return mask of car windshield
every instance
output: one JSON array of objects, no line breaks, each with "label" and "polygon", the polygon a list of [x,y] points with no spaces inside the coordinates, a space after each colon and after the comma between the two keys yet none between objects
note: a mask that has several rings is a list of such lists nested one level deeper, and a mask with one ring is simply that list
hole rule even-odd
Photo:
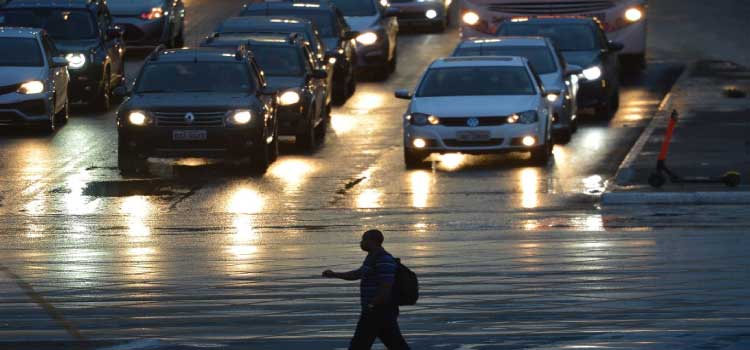
[{"label": "car windshield", "polygon": [[498,34],[509,36],[540,36],[550,38],[561,51],[590,51],[599,49],[599,47],[593,28],[585,24],[562,24],[558,23],[552,24],[526,23],[521,22],[517,23],[507,23],[502,25]]},{"label": "car windshield", "polygon": [[332,13],[319,11],[307,11],[291,9],[271,9],[267,10],[252,10],[244,12],[242,16],[287,16],[305,19],[311,21],[317,28],[321,37],[334,37],[338,36],[336,32],[337,31],[333,15]]},{"label": "car windshield", "polygon": [[462,96],[514,95],[532,95],[536,93],[532,82],[527,71],[524,67],[497,66],[489,66],[487,67],[454,67],[429,69],[417,91],[417,97]]},{"label": "car windshield", "polygon": [[372,16],[376,14],[376,9],[373,1],[369,0],[333,0],[333,2],[341,11],[345,16]]},{"label": "car windshield", "polygon": [[107,5],[109,6],[116,5],[114,6],[125,5],[142,5],[145,7],[160,7],[164,4],[164,0],[107,0]]},{"label": "car windshield", "polygon": [[460,48],[455,52],[454,56],[516,56],[528,58],[530,64],[538,74],[547,74],[556,72],[557,68],[549,48],[542,46],[477,46],[475,47],[466,47]]},{"label": "car windshield", "polygon": [[43,65],[42,51],[36,39],[30,38],[0,38],[0,51],[4,52],[0,56],[0,66],[13,66],[36,67],[44,66]]},{"label": "car windshield", "polygon": [[145,65],[137,84],[135,93],[184,92],[211,92],[230,93],[245,92],[249,93],[254,92],[256,88],[249,76],[248,70],[245,64],[238,62],[166,62],[162,63],[154,63]]},{"label": "car windshield", "polygon": [[71,40],[92,39],[97,37],[97,32],[96,27],[89,13],[85,11],[80,10],[38,9],[26,9],[22,10],[11,10],[0,12],[0,26],[8,26],[41,28],[46,30],[53,39],[57,40]]},{"label": "car windshield", "polygon": [[272,46],[262,46],[253,46],[251,49],[258,64],[265,74],[271,76],[301,76],[305,72],[299,50],[294,47]]}]

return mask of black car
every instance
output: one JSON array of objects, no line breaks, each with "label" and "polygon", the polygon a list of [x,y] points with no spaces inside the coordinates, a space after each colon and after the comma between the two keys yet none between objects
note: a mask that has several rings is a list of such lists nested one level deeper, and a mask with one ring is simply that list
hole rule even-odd
[{"label": "black car", "polygon": [[330,63],[330,57],[326,55],[325,47],[314,24],[310,20],[292,17],[243,16],[230,18],[221,23],[213,34],[208,37],[206,41],[216,40],[222,42],[238,42],[234,39],[246,37],[249,34],[288,34],[297,33],[301,34],[308,43],[310,48],[314,54],[317,64],[316,69],[324,69],[327,73],[328,99],[331,99],[332,93],[334,65]]},{"label": "black car", "polygon": [[496,34],[504,36],[541,36],[550,38],[561,52],[566,62],[584,68],[581,76],[577,98],[579,108],[595,108],[597,115],[607,117],[612,116],[619,106],[619,84],[620,66],[618,56],[618,51],[622,50],[624,45],[608,41],[604,32],[598,21],[588,18],[540,18],[521,21],[510,21],[502,23]]},{"label": "black car", "polygon": [[335,61],[333,80],[333,97],[334,103],[343,104],[349,96],[353,95],[356,85],[354,67],[356,63],[356,49],[352,40],[360,34],[350,29],[342,13],[331,4],[324,1],[311,3],[295,2],[272,2],[254,3],[246,5],[242,11],[240,16],[287,16],[303,18],[309,20],[314,23],[322,38],[331,61]]},{"label": "black car", "polygon": [[236,47],[243,44],[251,50],[256,61],[265,74],[269,90],[277,92],[279,105],[277,112],[279,123],[279,134],[285,136],[295,136],[296,145],[303,150],[312,150],[324,138],[330,111],[326,71],[320,67],[306,40],[298,33],[292,34],[252,34],[214,37],[207,40],[202,46],[221,47]]},{"label": "black car", "polygon": [[242,159],[251,158],[251,171],[263,174],[278,155],[278,127],[276,115],[276,94],[268,91],[263,74],[250,52],[243,49],[225,49],[203,48],[163,50],[158,48],[145,61],[137,77],[132,91],[127,92],[124,88],[117,89],[116,93],[127,97],[119,109],[117,115],[118,139],[118,166],[124,174],[133,173],[145,169],[147,157],[196,157]]},{"label": "black car", "polygon": [[185,8],[182,0],[107,0],[107,4],[114,19],[114,22],[125,30],[124,39],[128,47],[155,47],[161,44],[171,47],[182,47],[184,43],[184,32]]},{"label": "black car", "polygon": [[121,28],[114,26],[108,8],[103,0],[79,1],[29,0],[13,0],[0,8],[0,26],[15,26],[39,28],[45,29],[54,41],[59,52],[65,56],[69,63],[68,67],[70,74],[69,99],[85,101],[100,111],[107,111],[111,107],[112,88],[121,85],[124,79],[124,45],[122,39],[123,32]]}]

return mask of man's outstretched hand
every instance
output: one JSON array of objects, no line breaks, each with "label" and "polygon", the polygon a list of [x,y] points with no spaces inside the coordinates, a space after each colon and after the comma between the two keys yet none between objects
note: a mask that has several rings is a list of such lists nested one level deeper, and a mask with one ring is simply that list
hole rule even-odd
[{"label": "man's outstretched hand", "polygon": [[327,278],[334,278],[336,277],[336,273],[331,270],[326,270],[322,272],[322,277]]}]

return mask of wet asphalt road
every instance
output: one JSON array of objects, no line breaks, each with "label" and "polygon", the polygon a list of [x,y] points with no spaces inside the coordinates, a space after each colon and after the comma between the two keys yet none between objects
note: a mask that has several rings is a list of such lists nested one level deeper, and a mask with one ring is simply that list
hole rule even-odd
[{"label": "wet asphalt road", "polygon": [[[377,226],[386,232],[386,247],[418,271],[423,281],[423,298],[419,306],[403,310],[403,329],[416,348],[452,349],[559,348],[566,346],[659,349],[714,344],[740,344],[748,329],[748,304],[739,297],[749,275],[733,264],[748,263],[747,240],[727,209],[656,208],[652,210],[610,211],[599,209],[598,196],[679,73],[683,62],[655,56],[644,74],[626,77],[620,110],[612,120],[585,119],[570,144],[555,146],[554,159],[547,167],[530,167],[525,155],[493,156],[444,156],[435,160],[432,171],[404,171],[401,153],[401,117],[407,103],[391,97],[395,88],[412,88],[425,66],[434,58],[448,54],[458,40],[455,29],[442,34],[408,33],[400,36],[398,72],[385,82],[361,82],[351,100],[334,110],[325,145],[311,155],[296,152],[289,141],[282,146],[283,154],[264,177],[247,177],[233,165],[208,164],[200,160],[150,162],[150,177],[123,179],[116,170],[116,133],[113,113],[95,115],[77,107],[69,124],[49,138],[11,131],[0,136],[0,329],[0,348],[26,348],[18,342],[37,342],[36,348],[55,348],[74,339],[86,339],[95,348],[135,340],[135,348],[205,347],[265,349],[344,349],[356,318],[356,285],[317,278],[323,269],[353,270],[363,257],[356,244],[363,229]],[[240,10],[236,1],[188,1],[188,44],[197,42],[224,18]],[[131,53],[127,66],[130,76],[136,72],[144,53]],[[710,211],[718,220],[710,225],[697,219]],[[711,335],[695,335],[695,330],[713,330]],[[719,231],[705,237],[701,230]]]}]

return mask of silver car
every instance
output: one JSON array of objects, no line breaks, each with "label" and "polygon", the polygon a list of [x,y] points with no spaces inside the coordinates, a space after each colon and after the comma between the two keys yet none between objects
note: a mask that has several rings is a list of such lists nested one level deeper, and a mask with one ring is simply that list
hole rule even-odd
[{"label": "silver car", "polygon": [[482,56],[442,58],[434,61],[425,72],[413,94],[406,90],[398,90],[395,97],[412,100],[403,119],[404,156],[406,168],[417,168],[423,166],[424,159],[433,153],[457,153],[476,154],[518,152],[530,152],[533,161],[545,165],[551,156],[553,145],[551,137],[552,125],[551,113],[552,108],[538,76],[533,72],[525,58],[492,56]]},{"label": "silver car", "polygon": [[68,62],[64,57],[58,57],[54,44],[46,33],[39,29],[12,27],[0,27],[0,60],[0,126],[20,126],[41,127],[43,131],[52,132],[68,119],[68,90],[69,76],[67,68]]},{"label": "silver car", "polygon": [[465,40],[459,43],[454,51],[452,56],[518,56],[526,58],[535,72],[540,78],[553,106],[553,130],[558,142],[565,143],[569,142],[572,135],[577,129],[577,97],[578,76],[582,71],[581,67],[567,64],[550,39],[542,37],[499,37],[495,38],[479,38]]}]

